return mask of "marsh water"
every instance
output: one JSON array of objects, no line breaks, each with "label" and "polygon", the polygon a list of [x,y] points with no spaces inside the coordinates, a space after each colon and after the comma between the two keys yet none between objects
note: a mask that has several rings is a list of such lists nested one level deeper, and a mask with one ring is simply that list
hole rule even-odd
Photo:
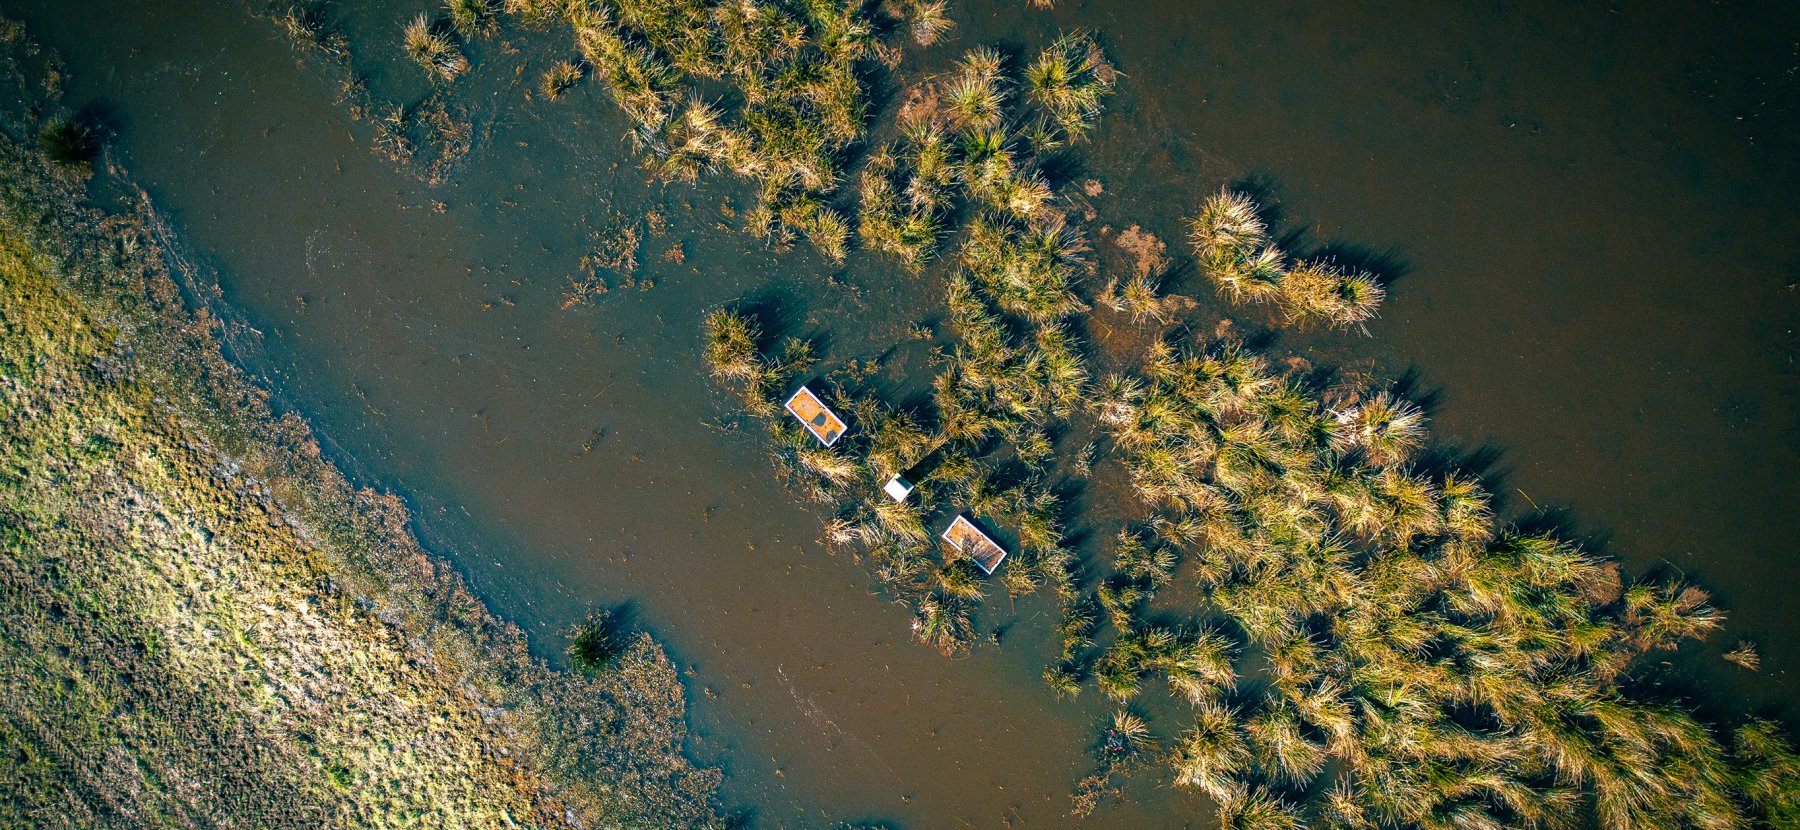
[{"label": "marsh water", "polygon": [[[832,360],[885,356],[890,373],[925,375],[927,349],[904,334],[936,308],[927,284],[874,261],[832,270],[806,249],[775,254],[738,230],[721,206],[749,203],[735,184],[650,185],[623,140],[624,122],[591,84],[564,103],[526,100],[537,62],[569,48],[555,33],[506,32],[518,55],[487,45],[466,102],[478,127],[476,148],[446,183],[430,188],[377,159],[321,72],[240,3],[10,0],[1,6],[64,57],[70,103],[106,121],[116,137],[108,152],[170,218],[188,258],[216,279],[237,357],[314,427],[355,480],[404,495],[428,544],[461,567],[477,591],[553,654],[561,630],[592,606],[622,606],[665,642],[687,675],[696,756],[726,769],[726,799],[762,827],[824,827],[854,819],[912,827],[1204,827],[1209,810],[1152,768],[1085,822],[1066,817],[1104,706],[1091,695],[1061,704],[1040,683],[1051,607],[990,596],[982,622],[1004,635],[953,661],[911,641],[908,612],[874,592],[862,565],[819,545],[819,517],[773,483],[755,427],[733,428],[732,405],[703,374],[699,323],[706,311],[748,295],[780,309],[793,332],[821,337]],[[983,41],[1030,49],[1066,26],[1095,30],[1128,77],[1074,174],[1103,182],[1094,226],[1140,224],[1180,248],[1179,213],[1225,182],[1251,183],[1276,198],[1298,240],[1381,266],[1391,279],[1389,302],[1368,335],[1276,335],[1269,350],[1405,378],[1430,401],[1439,440],[1491,454],[1488,469],[1512,512],[1548,514],[1636,572],[1674,568],[1711,590],[1731,617],[1724,635],[1679,653],[1648,681],[1681,684],[1710,714],[1800,716],[1800,619],[1789,593],[1800,583],[1800,220],[1800,7],[1782,3],[1567,9],[1567,4],[1230,4],[1067,2],[1046,13],[1014,0],[963,0],[951,42],[908,58],[907,78]],[[400,25],[426,3],[336,3],[374,87],[423,94],[424,81],[395,59]],[[644,238],[637,286],[565,308],[565,291],[596,238],[655,211],[668,227]],[[1740,636],[1760,645],[1764,668],[1752,674],[1717,659]],[[1209,299],[1189,268],[1173,286]]]}]

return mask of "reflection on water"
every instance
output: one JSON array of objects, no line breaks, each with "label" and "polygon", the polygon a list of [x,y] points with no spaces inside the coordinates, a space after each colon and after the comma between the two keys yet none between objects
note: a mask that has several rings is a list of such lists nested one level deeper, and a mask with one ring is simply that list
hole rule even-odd
[{"label": "reflection on water", "polygon": [[[40,0],[13,5],[72,67],[71,103],[100,105],[119,130],[122,160],[169,210],[247,325],[275,391],[310,418],[362,480],[403,492],[418,510],[421,534],[461,565],[498,610],[548,638],[595,604],[627,603],[689,669],[699,756],[727,766],[728,796],[770,826],[823,826],[852,818],[886,818],[914,827],[1061,826],[1102,710],[1097,701],[1056,705],[1038,680],[1051,616],[1048,604],[988,602],[989,623],[1012,627],[1003,644],[951,662],[909,639],[906,612],[871,593],[861,567],[817,545],[817,518],[772,487],[755,436],[721,428],[722,399],[701,375],[699,321],[710,308],[748,293],[780,299],[796,333],[829,333],[833,356],[865,355],[899,341],[931,304],[914,280],[869,262],[833,278],[810,251],[775,256],[738,231],[723,206],[747,201],[733,186],[649,187],[620,139],[624,125],[594,92],[531,103],[498,77],[470,104],[488,133],[459,174],[435,189],[394,173],[366,149],[325,82],[237,4],[93,2],[80,17]],[[1320,335],[1274,345],[1327,362],[1377,358],[1386,372],[1415,367],[1441,393],[1440,436],[1498,443],[1517,506],[1569,503],[1577,527],[1611,533],[1606,549],[1640,571],[1665,560],[1714,589],[1739,631],[1762,643],[1764,673],[1755,676],[1708,661],[1710,705],[1789,701],[1799,623],[1774,593],[1799,575],[1795,426],[1796,210],[1780,198],[1800,185],[1792,53],[1770,27],[1696,15],[1676,25],[1648,14],[1436,7],[1427,12],[1325,12],[1306,4],[1207,9],[1074,2],[1046,15],[1009,3],[964,3],[954,50],[981,41],[1037,43],[1061,25],[1096,28],[1128,75],[1081,171],[1106,183],[1099,222],[1136,223],[1176,240],[1178,212],[1224,181],[1257,180],[1282,201],[1305,246],[1351,241],[1406,264],[1372,340]],[[682,262],[645,256],[641,273],[656,286],[565,308],[565,293],[608,216],[656,208],[672,220],[644,250],[682,246]],[[1180,827],[1210,810],[1148,776],[1085,826]],[[353,4],[347,25],[395,40],[412,4]],[[898,357],[924,375],[924,354]],[[406,85],[371,68],[372,84]]]}]

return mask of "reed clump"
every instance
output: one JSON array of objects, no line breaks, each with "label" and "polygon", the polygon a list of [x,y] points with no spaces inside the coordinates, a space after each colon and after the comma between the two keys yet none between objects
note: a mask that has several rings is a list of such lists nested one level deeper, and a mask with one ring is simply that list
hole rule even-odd
[{"label": "reed clump", "polygon": [[539,91],[544,98],[551,100],[559,99],[577,85],[586,75],[586,69],[577,61],[564,60],[554,64],[540,76]]},{"label": "reed clump", "polygon": [[99,154],[100,141],[97,131],[77,117],[57,117],[47,121],[38,130],[39,145],[48,159],[57,166],[66,170],[89,171]]},{"label": "reed clump", "polygon": [[1201,268],[1230,302],[1274,304],[1290,322],[1344,328],[1360,326],[1376,316],[1385,293],[1377,279],[1366,272],[1346,272],[1328,261],[1290,261],[1290,257],[1273,244],[1255,203],[1245,194],[1224,190],[1206,200],[1198,214],[1189,220],[1190,240]]},{"label": "reed clump", "polygon": [[[908,101],[901,139],[877,151],[861,182],[863,241],[916,271],[931,261],[938,239],[961,238],[943,281],[952,343],[942,355],[927,411],[903,414],[846,385],[829,398],[862,429],[822,456],[798,429],[772,428],[788,481],[832,511],[825,533],[832,545],[859,547],[880,582],[913,609],[915,635],[949,655],[970,647],[976,606],[993,588],[952,551],[931,549],[925,527],[961,509],[1017,535],[1019,548],[997,580],[1011,597],[1049,588],[1060,605],[1057,646],[1042,679],[1061,698],[1091,687],[1120,704],[1163,689],[1188,710],[1167,751],[1120,736],[1121,756],[1161,759],[1178,785],[1205,793],[1228,828],[1783,827],[1800,791],[1792,749],[1765,723],[1743,727],[1729,749],[1711,729],[1671,702],[1634,696],[1629,678],[1643,656],[1716,631],[1723,618],[1699,588],[1667,580],[1633,579],[1561,538],[1508,525],[1476,478],[1419,464],[1430,437],[1423,409],[1386,388],[1318,387],[1231,339],[1155,340],[1138,360],[1095,374],[1079,341],[1086,245],[1034,163],[1042,152],[1085,134],[1085,90],[1105,90],[1088,41],[1064,39],[1038,61],[1091,64],[1069,73],[1053,65],[1020,86],[997,53],[974,49]],[[1231,299],[1276,304],[1291,320],[1349,327],[1371,318],[1381,295],[1372,279],[1289,257],[1275,246],[1250,199],[1224,191],[1190,224],[1201,266]],[[1115,464],[1140,505],[1110,545],[1111,562],[1083,564],[1064,542],[1065,505],[1053,494],[1059,472]],[[923,452],[938,458],[907,505],[888,504],[875,488]],[[1098,429],[1106,454],[1062,467],[1056,435],[1074,424]],[[1105,754],[1100,769],[1077,784],[1074,811],[1090,812],[1118,785]],[[742,355],[755,340],[709,323],[722,355]],[[722,376],[755,377],[760,359],[713,359]],[[1113,732],[1149,736],[1139,714],[1111,726]],[[954,215],[969,217],[958,233],[945,227]]]},{"label": "reed clump", "polygon": [[[1230,342],[1186,349],[1159,342],[1146,357],[1140,375],[1109,377],[1093,404],[1162,540],[1195,561],[1192,577],[1246,645],[1259,650],[1267,665],[1267,694],[1226,707],[1231,649],[1208,651],[1218,674],[1195,688],[1172,689],[1197,706],[1194,726],[1171,758],[1178,784],[1198,788],[1219,803],[1221,820],[1240,826],[1433,826],[1434,817],[1455,815],[1468,826],[1565,826],[1577,804],[1592,803],[1591,820],[1601,827],[1743,826],[1758,803],[1731,772],[1738,763],[1709,730],[1681,709],[1626,697],[1620,683],[1638,657],[1714,631],[1722,618],[1696,587],[1653,580],[1622,584],[1616,569],[1555,538],[1512,530],[1494,516],[1489,495],[1467,477],[1422,475],[1409,466],[1426,439],[1423,414],[1390,392],[1358,395],[1335,407]],[[1142,538],[1121,537],[1116,576],[1102,586],[1101,601],[1119,609],[1111,622],[1125,625],[1094,671],[1100,689],[1118,698],[1136,695],[1142,667],[1164,658],[1171,635],[1134,626],[1135,612],[1106,593],[1152,589],[1158,571]],[[1329,770],[1337,770],[1331,796],[1302,806],[1299,800]]]},{"label": "reed clump", "polygon": [[[653,176],[670,181],[691,181],[726,171],[756,184],[759,203],[745,214],[746,229],[780,247],[805,239],[829,260],[842,261],[856,230],[831,204],[851,147],[866,136],[867,92],[863,76],[893,48],[877,36],[877,26],[863,4],[824,0],[799,3],[699,0],[573,0],[556,5],[556,16],[570,28],[585,65],[604,84],[613,100],[635,123],[632,137]],[[942,2],[913,4],[915,39],[941,35],[948,25]],[[551,16],[550,7],[523,3],[507,10],[534,24]],[[721,83],[729,88],[733,105],[726,109],[700,92]],[[546,98],[574,81],[567,73],[545,79]]]},{"label": "reed clump", "polygon": [[432,21],[426,14],[420,14],[407,23],[403,31],[403,46],[406,54],[435,80],[443,82],[453,81],[470,70],[470,63],[449,32],[448,27],[441,23]]}]

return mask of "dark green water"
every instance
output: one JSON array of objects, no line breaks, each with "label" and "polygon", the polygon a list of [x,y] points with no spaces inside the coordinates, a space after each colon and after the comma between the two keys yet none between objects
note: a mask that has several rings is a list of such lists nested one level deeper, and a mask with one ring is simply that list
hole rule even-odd
[{"label": "dark green water", "polygon": [[[1046,607],[989,599],[985,620],[1013,626],[1002,644],[951,662],[910,641],[905,610],[871,593],[861,565],[822,550],[817,517],[772,486],[757,438],[708,427],[730,406],[700,370],[699,321],[708,309],[751,293],[780,299],[800,333],[829,334],[833,360],[879,354],[932,311],[931,286],[865,261],[836,276],[808,251],[776,255],[729,227],[718,205],[745,196],[729,185],[647,186],[620,138],[624,123],[593,89],[557,105],[525,101],[510,74],[519,60],[489,46],[464,99],[484,131],[475,152],[448,185],[428,189],[376,160],[319,73],[237,3],[6,2],[67,59],[72,105],[96,107],[119,131],[113,154],[171,216],[196,261],[215,272],[246,357],[284,401],[308,417],[359,480],[401,492],[417,509],[420,530],[496,607],[548,642],[590,603],[629,603],[689,672],[699,757],[727,768],[727,796],[771,828],[880,817],[914,828],[1061,827],[1100,703],[1057,704],[1040,684]],[[1304,3],[1221,6],[1078,2],[1044,14],[1009,1],[961,4],[959,39],[917,57],[905,72],[942,65],[961,47],[992,40],[1030,48],[1063,26],[1096,29],[1129,77],[1083,161],[1106,186],[1095,225],[1143,224],[1177,245],[1179,213],[1226,181],[1261,181],[1310,240],[1357,245],[1406,264],[1372,337],[1309,336],[1275,342],[1273,351],[1415,375],[1438,395],[1437,434],[1451,443],[1495,446],[1513,507],[1567,505],[1572,525],[1634,571],[1673,566],[1712,590],[1732,616],[1726,635],[1673,657],[1701,703],[1722,716],[1768,706],[1794,723],[1800,627],[1786,590],[1800,581],[1800,337],[1800,154],[1799,10],[1781,5],[1566,9],[1560,4],[1423,4],[1325,10]],[[653,290],[614,291],[590,308],[561,309],[563,292],[595,230],[655,207],[671,221],[641,252]],[[423,91],[387,45],[422,2],[341,3],[376,89]],[[1087,827],[1203,827],[1204,803],[1150,772]],[[1716,660],[1739,635],[1760,643],[1765,668],[1753,675]],[[927,372],[922,345],[894,353],[899,371]],[[556,35],[512,36],[537,61]],[[685,264],[657,259],[679,240]]]}]

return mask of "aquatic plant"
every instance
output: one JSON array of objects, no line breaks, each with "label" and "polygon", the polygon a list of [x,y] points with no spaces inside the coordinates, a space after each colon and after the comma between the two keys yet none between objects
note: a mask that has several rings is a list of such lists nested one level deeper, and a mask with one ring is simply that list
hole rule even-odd
[{"label": "aquatic plant", "polygon": [[1215,282],[1221,292],[1233,303],[1272,301],[1279,293],[1279,279],[1284,270],[1281,252],[1269,245],[1266,226],[1258,215],[1255,203],[1246,195],[1228,190],[1222,190],[1204,202],[1198,215],[1189,220],[1190,239],[1203,273]]},{"label": "aquatic plant", "polygon": [[[942,216],[948,204],[944,194],[949,184],[947,165],[932,166],[919,160],[927,154],[942,154],[942,134],[928,127],[910,131],[905,146],[889,146],[871,155],[861,174],[859,194],[858,232],[865,245],[873,250],[894,256],[909,269],[917,271],[929,260],[943,231]],[[902,179],[901,153],[910,153],[916,173]],[[938,175],[927,175],[927,169],[934,169]]]},{"label": "aquatic plant", "polygon": [[946,560],[936,573],[937,588],[943,595],[961,600],[979,601],[985,594],[978,572],[972,563],[965,558],[955,557]]},{"label": "aquatic plant", "polygon": [[645,128],[634,135],[646,155],[645,167],[660,179],[667,181],[695,181],[703,175],[715,171],[726,156],[726,149],[731,142],[722,123],[720,111],[709,103],[691,98],[674,114],[654,129]]},{"label": "aquatic plant", "polygon": [[324,2],[300,2],[272,9],[269,14],[290,41],[298,47],[314,49],[332,56],[341,58],[347,56],[349,45],[347,37],[331,25]]},{"label": "aquatic plant", "polygon": [[1414,405],[1383,392],[1336,412],[1335,424],[1331,428],[1332,448],[1341,453],[1360,452],[1372,465],[1391,466],[1406,461],[1423,445],[1426,434],[1424,414]]},{"label": "aquatic plant", "polygon": [[1735,773],[1737,786],[1744,792],[1756,815],[1767,827],[1776,828],[1800,826],[1800,759],[1777,725],[1767,720],[1754,720],[1739,727],[1735,732],[1733,753],[1737,766]]},{"label": "aquatic plant", "polygon": [[87,170],[98,156],[99,146],[98,133],[90,126],[74,116],[49,119],[38,130],[39,144],[45,154],[54,164],[67,169]]},{"label": "aquatic plant", "polygon": [[1026,86],[1031,99],[1048,113],[1066,140],[1079,140],[1090,131],[1101,113],[1104,99],[1112,93],[1118,74],[1090,35],[1078,31],[1063,34],[1055,43],[1041,51],[1025,72]]},{"label": "aquatic plant", "polygon": [[496,15],[499,10],[498,0],[446,0],[446,10],[452,27],[465,38],[488,35],[497,31],[498,23]]},{"label": "aquatic plant", "polygon": [[623,640],[615,629],[615,623],[611,614],[607,612],[599,612],[572,627],[568,634],[565,655],[571,665],[583,672],[594,674],[609,669],[623,654]]},{"label": "aquatic plant", "polygon": [[1323,768],[1326,760],[1326,748],[1310,739],[1303,733],[1301,720],[1290,704],[1278,698],[1259,710],[1246,721],[1244,728],[1259,766],[1268,774],[1292,786],[1303,787],[1311,783]]},{"label": "aquatic plant", "polygon": [[955,25],[948,15],[948,4],[942,0],[912,0],[906,4],[908,30],[913,42],[922,47],[932,46],[944,37]]},{"label": "aquatic plant", "polygon": [[1038,223],[1023,223],[989,214],[977,219],[970,227],[968,241],[959,256],[972,278],[991,295],[1001,309],[1040,324],[1052,322],[1087,308],[1071,287],[1088,246],[1079,231],[1057,216]]},{"label": "aquatic plant", "polygon": [[403,36],[404,49],[407,55],[434,79],[446,82],[453,81],[469,70],[470,63],[440,24],[434,23],[421,13],[405,26]]},{"label": "aquatic plant", "polygon": [[972,621],[967,607],[961,599],[932,593],[918,602],[912,627],[915,637],[949,657],[966,651],[974,637]]},{"label": "aquatic plant", "polygon": [[502,0],[501,7],[506,14],[515,16],[534,26],[543,26],[565,10],[566,0]]},{"label": "aquatic plant", "polygon": [[576,61],[563,60],[554,64],[540,77],[539,90],[545,99],[555,100],[565,94],[585,77],[586,69]]},{"label": "aquatic plant", "polygon": [[1177,745],[1171,762],[1174,768],[1176,785],[1196,788],[1217,802],[1223,803],[1238,797],[1243,787],[1241,778],[1249,769],[1252,759],[1251,748],[1243,733],[1235,712],[1218,703],[1203,703],[1195,709],[1194,725]]},{"label": "aquatic plant", "polygon": [[1110,282],[1102,294],[1100,302],[1115,311],[1126,314],[1136,323],[1154,322],[1159,325],[1168,322],[1175,305],[1160,294],[1159,278],[1150,274],[1141,274],[1131,278],[1121,285]]},{"label": "aquatic plant", "polygon": [[1747,640],[1740,640],[1736,646],[1722,655],[1725,660],[1748,670],[1755,671],[1760,668],[1760,657],[1759,652],[1755,644]]},{"label": "aquatic plant", "polygon": [[1373,276],[1366,273],[1345,273],[1326,262],[1304,261],[1294,265],[1279,277],[1279,291],[1275,300],[1290,321],[1319,322],[1341,328],[1361,324],[1373,318],[1385,293]]},{"label": "aquatic plant", "polygon": [[[717,170],[728,170],[758,185],[758,205],[745,213],[745,229],[783,247],[803,236],[831,260],[842,260],[851,236],[850,224],[827,203],[840,181],[841,154],[864,135],[868,101],[858,64],[886,54],[863,4],[823,2],[797,4],[640,0],[606,3],[576,0],[563,5],[560,15],[573,31],[577,48],[616,103],[634,120],[638,148],[650,157],[646,166],[663,179],[692,180]],[[734,107],[726,109],[692,103],[701,79],[727,84]],[[920,31],[944,28],[941,4],[918,3]]]},{"label": "aquatic plant", "polygon": [[1290,264],[1288,256],[1270,243],[1267,228],[1250,196],[1225,189],[1206,200],[1197,215],[1189,220],[1190,240],[1201,268],[1231,303],[1275,303],[1289,322],[1303,324],[1316,323],[1339,328],[1359,326],[1374,318],[1386,293],[1375,277],[1365,272],[1344,272],[1328,261],[1306,260]]},{"label": "aquatic plant", "polygon": [[1158,744],[1144,718],[1129,710],[1121,708],[1114,711],[1110,721],[1103,731],[1100,743],[1100,752],[1110,765],[1131,765],[1142,756],[1157,751]]},{"label": "aquatic plant", "polygon": [[747,383],[764,369],[758,351],[759,329],[746,315],[721,308],[709,314],[705,319],[705,358],[715,378],[738,383]]},{"label": "aquatic plant", "polygon": [[991,131],[1000,126],[1008,103],[1009,81],[1003,71],[1003,59],[998,51],[988,47],[977,47],[960,58],[944,90],[947,112],[951,123],[957,130],[967,133]]},{"label": "aquatic plant", "polygon": [[1079,695],[1081,688],[1082,675],[1077,664],[1067,661],[1059,661],[1046,666],[1043,675],[1045,684],[1061,699],[1071,699]]},{"label": "aquatic plant", "polygon": [[1226,830],[1304,830],[1305,824],[1299,811],[1279,797],[1260,787],[1250,787],[1240,792],[1235,791],[1228,797],[1220,800],[1219,825]]}]

